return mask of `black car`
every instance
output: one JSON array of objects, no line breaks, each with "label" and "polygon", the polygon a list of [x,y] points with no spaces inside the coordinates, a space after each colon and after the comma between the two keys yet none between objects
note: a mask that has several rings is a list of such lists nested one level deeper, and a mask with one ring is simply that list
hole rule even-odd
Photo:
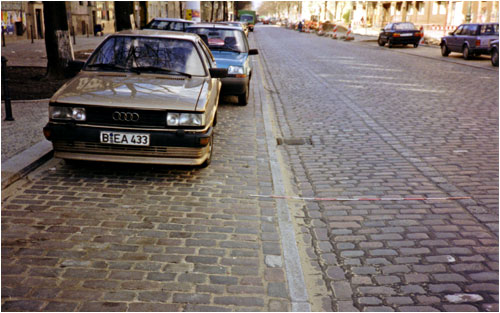
[{"label": "black car", "polygon": [[498,67],[499,65],[499,52],[498,48],[499,44],[499,40],[494,40],[496,41],[492,41],[490,45],[490,49],[491,61],[492,65]]},{"label": "black car", "polygon": [[464,59],[469,59],[475,55],[477,56],[483,54],[490,54],[490,43],[495,40],[498,40],[499,36],[499,23],[482,23],[480,24],[462,24],[453,32],[449,33],[449,35],[442,37],[440,45],[441,47],[441,52],[442,56],[447,56],[452,52],[462,53]]},{"label": "black car", "polygon": [[400,44],[404,45],[411,44],[416,48],[418,46],[422,36],[421,32],[417,29],[413,23],[407,22],[400,22],[396,23],[390,23],[383,28],[380,33],[378,38],[378,42],[379,46],[383,46],[387,43],[389,48],[392,48],[396,44]]}]

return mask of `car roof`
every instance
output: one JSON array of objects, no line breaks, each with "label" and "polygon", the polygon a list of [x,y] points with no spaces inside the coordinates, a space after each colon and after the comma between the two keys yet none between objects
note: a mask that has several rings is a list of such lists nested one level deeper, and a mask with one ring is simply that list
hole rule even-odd
[{"label": "car roof", "polygon": [[160,18],[156,17],[158,18],[154,18],[151,20],[158,21],[170,21],[181,22],[192,23],[196,23],[193,21],[177,18]]},{"label": "car roof", "polygon": [[156,30],[148,29],[144,29],[142,30],[129,30],[121,31],[117,33],[110,35],[111,36],[144,36],[157,37],[177,39],[188,40],[194,41],[200,37],[195,34],[191,33],[187,33],[175,31]]},{"label": "car roof", "polygon": [[188,26],[188,29],[193,28],[206,28],[225,29],[229,29],[241,31],[241,27],[237,26],[233,26],[225,24],[211,23],[199,23],[192,25]]},{"label": "car roof", "polygon": [[496,25],[500,24],[495,22],[491,22],[489,23],[465,23],[460,25]]}]

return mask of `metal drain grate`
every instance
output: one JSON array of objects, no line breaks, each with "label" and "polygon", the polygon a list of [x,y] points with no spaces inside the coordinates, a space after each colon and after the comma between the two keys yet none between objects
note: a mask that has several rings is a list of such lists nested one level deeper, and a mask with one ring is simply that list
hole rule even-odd
[{"label": "metal drain grate", "polygon": [[276,137],[277,143],[277,145],[312,145],[312,139],[310,138],[296,138],[292,137],[286,138],[282,138],[278,137],[277,139]]}]

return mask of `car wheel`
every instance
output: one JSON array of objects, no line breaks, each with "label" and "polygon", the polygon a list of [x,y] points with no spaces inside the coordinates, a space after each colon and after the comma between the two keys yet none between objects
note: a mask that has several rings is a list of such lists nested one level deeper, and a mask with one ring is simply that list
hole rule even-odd
[{"label": "car wheel", "polygon": [[450,54],[450,50],[449,49],[445,43],[442,43],[441,46],[441,52],[442,56],[446,56],[445,57],[449,55]]},{"label": "car wheel", "polygon": [[238,104],[242,106],[246,106],[248,104],[249,94],[249,88],[250,82],[248,82],[247,87],[245,93],[238,95]]},{"label": "car wheel", "polygon": [[415,43],[413,44],[414,48],[416,48],[420,45],[417,43]]},{"label": "car wheel", "polygon": [[381,37],[379,37],[378,40],[378,45],[382,47],[385,45],[385,41],[384,43]]},{"label": "car wheel", "polygon": [[388,47],[391,48],[393,47],[393,43],[391,39],[389,39],[388,42]]},{"label": "car wheel", "polygon": [[462,52],[463,53],[463,57],[465,60],[469,60],[471,57],[470,51],[468,46],[466,45],[464,45]]},{"label": "car wheel", "polygon": [[492,65],[498,67],[499,65],[499,54],[498,49],[493,49],[491,52],[491,61]]},{"label": "car wheel", "polygon": [[214,133],[212,129],[212,133],[210,137],[210,141],[208,146],[209,150],[209,155],[205,162],[200,165],[201,168],[205,168],[209,166],[211,164],[212,160],[213,153],[213,149],[214,143],[213,145]]}]

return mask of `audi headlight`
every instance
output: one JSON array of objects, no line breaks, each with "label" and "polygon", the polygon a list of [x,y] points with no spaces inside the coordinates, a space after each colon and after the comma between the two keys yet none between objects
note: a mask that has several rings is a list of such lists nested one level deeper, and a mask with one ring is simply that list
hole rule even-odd
[{"label": "audi headlight", "polygon": [[237,66],[229,66],[228,69],[228,74],[244,74],[244,72],[243,67]]},{"label": "audi headlight", "polygon": [[69,107],[53,106],[49,106],[49,117],[50,119],[59,120],[66,120],[85,121],[86,119],[86,115],[85,108],[75,108]]},{"label": "audi headlight", "polygon": [[193,113],[168,113],[167,116],[167,126],[204,126],[205,124],[205,117],[203,114]]},{"label": "audi headlight", "polygon": [[73,108],[72,111],[72,116],[73,120],[80,121],[85,121],[86,119],[86,113],[84,108]]}]

